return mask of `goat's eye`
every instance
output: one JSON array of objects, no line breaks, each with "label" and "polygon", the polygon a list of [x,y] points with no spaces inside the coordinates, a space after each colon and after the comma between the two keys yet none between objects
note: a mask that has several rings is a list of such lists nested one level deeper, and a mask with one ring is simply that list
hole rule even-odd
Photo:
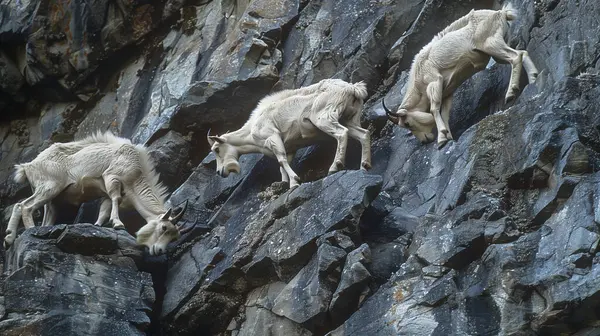
[{"label": "goat's eye", "polygon": [[218,147],[214,149],[214,152],[217,154],[219,154],[219,148]]},{"label": "goat's eye", "polygon": [[167,231],[167,227],[166,226],[162,226],[162,231],[164,231],[162,232]]},{"label": "goat's eye", "polygon": [[410,128],[410,124],[407,122],[404,123],[407,128]]}]

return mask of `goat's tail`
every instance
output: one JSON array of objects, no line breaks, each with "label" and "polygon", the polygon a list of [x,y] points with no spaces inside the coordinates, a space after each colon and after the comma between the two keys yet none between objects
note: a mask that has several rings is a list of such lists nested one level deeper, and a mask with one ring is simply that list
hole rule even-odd
[{"label": "goat's tail", "polygon": [[25,169],[25,165],[27,164],[16,164],[15,167],[16,171],[14,175],[14,181],[17,183],[24,183],[27,181],[27,177]]},{"label": "goat's tail", "polygon": [[356,98],[364,101],[367,97],[368,94],[367,89],[366,83],[363,82],[365,81],[362,81],[352,84],[354,89],[354,95]]},{"label": "goat's tail", "polygon": [[517,12],[511,2],[506,2],[500,11],[501,11],[504,17],[507,21],[512,21],[516,19],[517,17]]}]

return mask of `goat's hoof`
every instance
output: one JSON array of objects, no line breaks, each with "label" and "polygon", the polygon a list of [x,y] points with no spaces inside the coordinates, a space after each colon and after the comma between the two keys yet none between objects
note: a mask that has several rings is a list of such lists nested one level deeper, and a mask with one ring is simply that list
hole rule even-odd
[{"label": "goat's hoof", "polygon": [[123,223],[119,221],[116,221],[110,220],[109,223],[112,227],[113,229],[117,230],[121,230],[125,229],[125,227]]},{"label": "goat's hoof", "polygon": [[534,76],[533,74],[529,80],[529,83],[533,83],[536,82],[537,78],[538,78],[538,74],[534,74]]},{"label": "goat's hoof", "polygon": [[11,247],[14,241],[14,238],[10,237],[5,237],[4,241],[3,242],[3,246],[5,250],[6,250]]},{"label": "goat's hoof", "polygon": [[513,104],[519,94],[519,90],[515,89],[510,93],[506,95],[505,100],[505,105],[509,105]]},{"label": "goat's hoof", "polygon": [[344,163],[341,161],[336,159],[330,168],[330,171],[332,171],[336,172],[344,169]]},{"label": "goat's hoof", "polygon": [[437,149],[439,150],[443,148],[448,142],[448,140],[440,140],[442,141],[438,141],[437,145]]},{"label": "goat's hoof", "polygon": [[125,228],[126,227],[122,224],[115,224],[117,225],[113,225],[113,229],[118,230],[124,230]]},{"label": "goat's hoof", "polygon": [[361,162],[361,169],[364,170],[370,170],[372,167],[371,163],[367,162],[363,162],[362,164]]},{"label": "goat's hoof", "polygon": [[300,177],[296,176],[292,176],[290,180],[289,189],[291,190],[297,187],[301,184],[302,181],[301,181]]}]

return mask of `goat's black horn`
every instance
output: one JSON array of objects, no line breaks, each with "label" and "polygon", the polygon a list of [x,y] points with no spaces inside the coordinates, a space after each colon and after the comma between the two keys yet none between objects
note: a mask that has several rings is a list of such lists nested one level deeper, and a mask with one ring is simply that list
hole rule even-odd
[{"label": "goat's black horn", "polygon": [[188,204],[188,200],[186,200],[184,204],[182,209],[174,216],[170,218],[170,221],[174,223],[178,223],[180,221],[183,216],[183,215],[187,209]]},{"label": "goat's black horn", "polygon": [[399,115],[391,111],[385,104],[385,102],[383,98],[382,99],[382,105],[385,111],[388,116],[392,116],[397,118],[401,117]]}]

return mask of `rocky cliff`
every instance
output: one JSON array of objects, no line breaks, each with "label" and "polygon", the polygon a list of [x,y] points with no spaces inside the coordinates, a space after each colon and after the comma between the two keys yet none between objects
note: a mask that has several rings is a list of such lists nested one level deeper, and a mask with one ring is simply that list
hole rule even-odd
[{"label": "rocky cliff", "polygon": [[[195,227],[162,257],[148,258],[129,234],[86,224],[39,227],[22,232],[12,248],[4,253],[0,292],[0,334],[9,335],[465,335],[597,334],[600,308],[600,263],[597,255],[600,238],[600,5],[599,1],[515,0],[519,16],[510,29],[509,45],[527,50],[541,72],[535,84],[522,83],[522,93],[510,107],[503,104],[511,66],[493,63],[463,84],[455,94],[450,125],[456,139],[439,151],[434,144],[422,145],[406,131],[387,123],[380,99],[393,107],[400,104],[412,58],[441,28],[475,8],[497,8],[503,4],[492,0],[309,0],[15,1],[0,2],[0,203],[3,227],[14,202],[30,194],[30,187],[12,182],[12,164],[30,160],[54,141],[69,141],[97,130],[109,130],[149,146],[175,206],[186,199],[191,202],[183,221]],[[331,141],[299,151],[292,165],[305,183],[291,192],[280,185],[278,163],[259,154],[243,156],[241,175],[219,178],[204,136],[210,127],[215,134],[241,126],[259,99],[271,91],[308,85],[328,77],[367,82],[369,93],[362,120],[372,133],[373,169],[366,173],[359,170],[359,145],[350,143],[346,170],[326,177],[336,143]],[[90,202],[79,209],[61,206],[60,223],[94,222],[98,205]],[[137,214],[122,215],[132,234],[142,221]]]}]

